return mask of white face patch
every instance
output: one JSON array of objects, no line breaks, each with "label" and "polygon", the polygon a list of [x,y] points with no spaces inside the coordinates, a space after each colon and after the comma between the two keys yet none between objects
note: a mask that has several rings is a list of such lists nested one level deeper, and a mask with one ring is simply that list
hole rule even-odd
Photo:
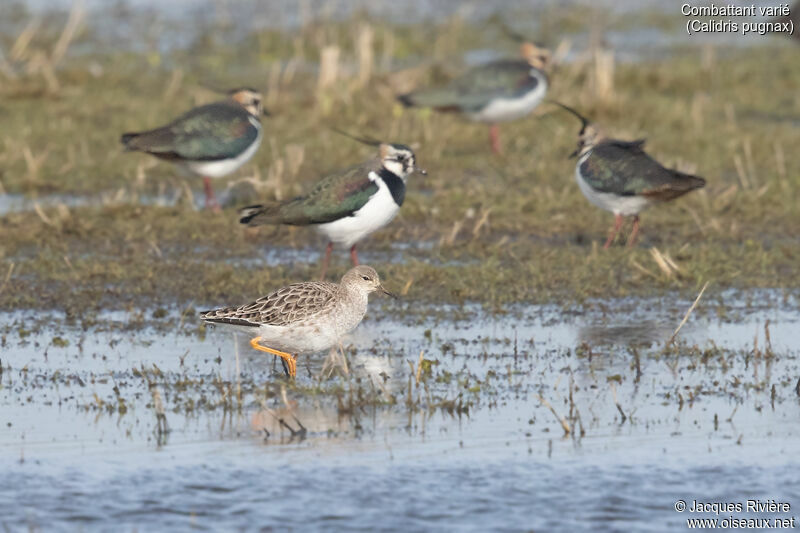
[{"label": "white face patch", "polygon": [[405,181],[408,176],[415,170],[415,160],[413,154],[406,150],[401,150],[391,149],[382,160],[383,166],[388,170]]},{"label": "white face patch", "polygon": [[394,174],[400,177],[404,177],[403,166],[397,161],[393,159],[383,159],[383,166],[388,170]]}]

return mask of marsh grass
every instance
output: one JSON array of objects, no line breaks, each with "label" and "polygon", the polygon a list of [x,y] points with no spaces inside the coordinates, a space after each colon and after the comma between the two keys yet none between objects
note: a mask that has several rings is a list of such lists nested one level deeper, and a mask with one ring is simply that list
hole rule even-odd
[{"label": "marsh grass", "polygon": [[[322,241],[307,229],[240,229],[233,207],[218,215],[196,210],[192,199],[201,182],[180,176],[172,167],[119,149],[119,133],[156,126],[191,107],[218,98],[208,87],[254,85],[264,90],[274,115],[265,119],[265,141],[252,163],[216,187],[244,184],[252,189],[242,201],[284,199],[303,192],[325,173],[370,157],[373,150],[333,134],[330,126],[417,146],[418,162],[430,171],[427,177],[413,176],[401,214],[392,224],[363,243],[363,249],[391,255],[400,243],[410,243],[401,260],[374,265],[408,301],[477,302],[499,307],[511,302],[581,301],[596,297],[622,297],[675,289],[694,295],[706,281],[714,287],[798,287],[800,160],[790,156],[800,140],[797,49],[770,42],[752,48],[681,50],[658,62],[621,63],[610,49],[590,48],[557,67],[550,96],[576,106],[620,139],[648,138],[648,151],[663,163],[706,177],[707,188],[644,213],[642,241],[633,249],[598,250],[613,217],[587,204],[573,180],[574,162],[565,157],[574,147],[578,126],[571,117],[543,104],[530,118],[501,126],[506,155],[495,158],[488,149],[485,128],[451,115],[403,109],[393,99],[398,92],[446,78],[463,68],[462,52],[488,46],[513,56],[514,46],[491,24],[477,26],[457,16],[440,23],[397,26],[358,15],[343,21],[310,21],[294,33],[266,29],[229,42],[211,31],[184,50],[141,54],[123,50],[70,54],[65,50],[77,30],[65,36],[70,18],[38,26],[31,37],[49,35],[58,90],[44,76],[5,77],[1,85],[3,130],[0,134],[0,188],[33,199],[64,195],[90,199],[84,207],[40,203],[31,211],[7,213],[0,218],[0,308],[59,308],[75,314],[98,308],[148,305],[184,309],[189,301],[217,305],[255,297],[287,282],[314,276],[314,260],[269,266],[257,262],[267,248],[322,248]],[[174,206],[138,202],[147,198],[175,198]],[[348,264],[337,254],[333,276],[339,276]],[[80,38],[84,50],[92,39],[91,25]],[[568,24],[567,12],[549,15]]]}]

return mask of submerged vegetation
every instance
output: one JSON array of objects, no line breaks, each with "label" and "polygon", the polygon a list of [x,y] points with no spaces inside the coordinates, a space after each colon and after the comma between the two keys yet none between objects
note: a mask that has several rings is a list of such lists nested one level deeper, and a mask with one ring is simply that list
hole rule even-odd
[{"label": "submerged vegetation", "polygon": [[[617,139],[647,138],[647,151],[665,165],[706,178],[706,188],[644,212],[638,245],[601,250],[614,216],[587,203],[574,179],[577,120],[546,102],[529,117],[500,127],[504,155],[491,155],[485,126],[442,113],[402,108],[395,95],[450,78],[475,62],[518,53],[498,17],[483,19],[464,9],[446,17],[405,11],[402,24],[369,12],[347,11],[348,2],[297,2],[297,13],[267,11],[295,2],[214,2],[215,9],[176,20],[118,2],[94,9],[30,13],[16,2],[0,2],[0,409],[0,464],[9,480],[0,491],[0,529],[51,527],[102,529],[270,529],[387,529],[386,515],[415,517],[417,528],[575,530],[675,523],[675,496],[733,502],[755,497],[797,500],[790,477],[796,454],[800,361],[796,338],[800,289],[800,157],[800,73],[797,46],[772,35],[742,41],[674,39],[680,16],[662,8],[620,13],[616,2],[545,3],[534,13],[504,7],[503,20],[554,51],[550,96],[581,111]],[[398,218],[359,244],[358,252],[399,300],[372,298],[365,322],[329,354],[300,355],[297,380],[286,378],[277,360],[198,320],[199,310],[249,301],[285,284],[315,278],[325,243],[310,228],[245,228],[237,222],[237,207],[302,194],[326,173],[370,158],[375,151],[333,132],[332,128],[411,146],[428,176],[412,175]],[[216,90],[243,86],[260,89],[268,110],[261,149],[241,170],[214,184],[224,212],[200,210],[203,182],[142,154],[123,153],[118,136],[162,124],[192,107],[218,99]],[[350,266],[346,252],[336,251],[328,277],[337,278]],[[266,12],[270,24],[241,24],[246,6]],[[661,33],[669,46],[645,52],[640,39]],[[319,3],[332,9],[309,13]]]}]

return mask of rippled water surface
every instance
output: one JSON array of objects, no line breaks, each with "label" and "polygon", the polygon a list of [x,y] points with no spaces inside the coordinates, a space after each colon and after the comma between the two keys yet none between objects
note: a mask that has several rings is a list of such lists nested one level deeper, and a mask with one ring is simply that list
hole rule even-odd
[{"label": "rippled water surface", "polygon": [[[684,530],[690,517],[727,518],[730,514],[677,512],[676,502],[743,503],[749,499],[790,503],[790,513],[733,513],[738,518],[800,518],[800,445],[800,316],[797,292],[774,290],[726,292],[715,287],[707,293],[672,344],[669,340],[692,302],[673,293],[657,298],[487,309],[469,304],[420,308],[412,301],[372,300],[367,318],[333,353],[300,357],[296,382],[287,382],[279,364],[226,331],[198,326],[194,301],[181,315],[158,309],[129,309],[77,317],[48,311],[0,313],[0,531],[647,531]],[[152,62],[160,52],[203,49],[202,37],[213,30],[217,42],[249,43],[263,28],[301,26],[307,17],[328,20],[360,16],[383,17],[402,29],[419,21],[456,21],[455,13],[478,27],[500,12],[520,31],[537,36],[540,10],[590,6],[593,19],[551,37],[564,43],[567,64],[599,38],[621,63],[686,52],[679,3],[618,1],[385,2],[211,1],[85,0],[87,42],[77,39],[69,54],[102,50],[146,53]],[[32,194],[0,194],[0,216],[29,213],[52,225],[44,212],[119,205],[202,206],[202,196],[164,186],[72,194],[35,186],[35,157],[25,159]],[[411,261],[434,265],[483,260],[469,253],[442,260],[434,236],[415,241],[368,246],[360,255],[363,262],[385,265]],[[302,266],[318,262],[323,248],[302,239],[297,247],[271,246],[254,255],[213,257],[233,265]],[[0,19],[5,54],[10,56],[28,24],[55,8],[65,18],[73,0],[14,0],[28,11]],[[691,53],[705,62],[735,46],[757,46],[776,41],[717,33],[693,37]],[[471,43],[460,53],[454,41],[451,52],[438,52],[473,64],[508,54],[509,43]],[[11,290],[35,268],[21,261],[41,250],[30,245],[0,275],[0,291]],[[797,125],[798,115],[750,109],[750,98],[738,116],[755,122]],[[246,186],[217,188],[222,205],[238,208],[257,197]],[[226,64],[227,75],[268,76],[268,60],[261,66]],[[390,67],[416,67],[428,60],[414,49]],[[684,100],[700,111],[708,88],[698,85]],[[67,254],[50,252],[57,270],[73,267]],[[706,274],[671,280],[685,287]],[[378,123],[370,118],[355,125],[377,131]],[[47,148],[33,145],[33,152],[46,160]],[[198,85],[191,66],[185,87]],[[382,34],[380,54],[391,54]],[[24,148],[8,140],[7,152]],[[301,67],[319,68],[310,57]]]},{"label": "rippled water surface", "polygon": [[[131,333],[120,327],[132,321],[127,313],[109,313],[88,331],[65,323],[64,316],[40,323],[23,314],[3,315],[0,464],[5,482],[0,487],[0,524],[11,530],[286,530],[565,530],[588,529],[660,531],[685,524],[673,507],[677,500],[742,501],[751,498],[798,502],[796,474],[800,403],[794,390],[800,371],[797,358],[795,301],[765,292],[732,305],[726,320],[701,310],[682,331],[678,350],[663,352],[663,345],[691,302],[642,301],[564,310],[548,306],[517,309],[497,316],[473,307],[430,309],[415,314],[403,304],[377,302],[371,317],[346,342],[350,376],[319,380],[325,355],[301,359],[297,387],[281,386],[280,367],[218,329],[199,334],[190,320],[180,330]],[[240,355],[242,405],[223,403],[235,388],[236,350]],[[158,434],[153,391],[158,390],[170,431]],[[431,365],[417,386],[415,376],[420,350]],[[365,401],[380,387],[381,402]],[[565,436],[561,416],[573,431]]]}]

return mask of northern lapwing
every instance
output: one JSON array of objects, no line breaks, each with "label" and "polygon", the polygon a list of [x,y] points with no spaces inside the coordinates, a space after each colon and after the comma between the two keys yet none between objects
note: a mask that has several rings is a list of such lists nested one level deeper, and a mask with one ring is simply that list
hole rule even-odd
[{"label": "northern lapwing", "polygon": [[354,137],[357,141],[378,147],[378,157],[329,175],[316,184],[306,195],[287,201],[270,205],[255,205],[240,209],[240,223],[252,226],[273,224],[315,227],[328,241],[321,269],[320,278],[324,278],[334,246],[350,249],[351,258],[354,265],[359,265],[356,244],[370,234],[388,224],[397,214],[405,198],[407,179],[415,172],[427,174],[425,170],[416,166],[415,154],[408,146]]},{"label": "northern lapwing", "polygon": [[393,297],[382,285],[376,270],[363,264],[351,269],[342,278],[339,284],[321,281],[296,283],[279,289],[251,303],[237,307],[226,307],[200,313],[201,319],[208,323],[218,324],[252,335],[250,343],[254,349],[275,355],[282,359],[286,373],[293,379],[296,375],[296,358],[298,353],[313,353],[331,348],[345,335],[357,327],[366,313],[369,294],[379,291]]},{"label": "northern lapwing", "polygon": [[219,209],[210,180],[230,174],[252,158],[258,149],[263,136],[260,118],[264,112],[261,94],[254,89],[240,88],[228,91],[228,98],[192,109],[167,125],[149,131],[122,134],[121,141],[127,150],[144,152],[178,165],[193,174],[203,177],[207,208]]},{"label": "northern lapwing", "polygon": [[441,87],[422,89],[398,96],[398,100],[408,107],[429,107],[439,111],[461,113],[472,121],[488,123],[490,143],[494,154],[501,153],[498,123],[516,120],[528,114],[539,105],[547,93],[549,82],[547,73],[551,57],[549,50],[524,41],[521,45],[522,59],[497,60],[475,67]]},{"label": "northern lapwing", "polygon": [[632,247],[639,231],[639,212],[652,205],[672,200],[693,190],[705,187],[705,179],[664,167],[643,151],[645,140],[625,141],[608,138],[601,130],[572,108],[562,104],[554,102],[577,117],[581,122],[577,149],[569,156],[578,158],[576,169],[576,179],[583,194],[593,204],[615,214],[615,223],[604,246],[606,250],[622,228],[624,217],[633,216],[633,227],[627,244]]}]

